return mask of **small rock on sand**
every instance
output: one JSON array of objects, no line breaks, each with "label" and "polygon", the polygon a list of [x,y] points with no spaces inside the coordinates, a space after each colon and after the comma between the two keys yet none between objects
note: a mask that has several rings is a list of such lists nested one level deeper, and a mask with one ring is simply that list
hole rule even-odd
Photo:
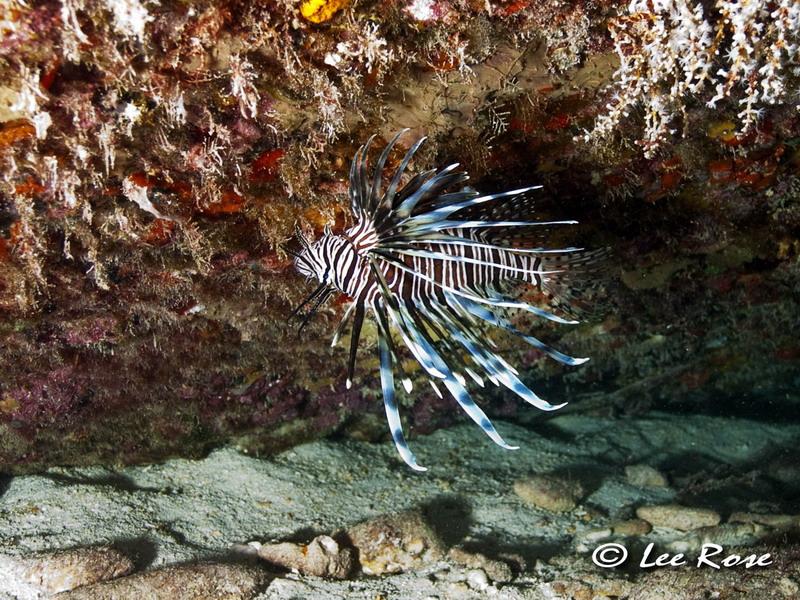
[{"label": "small rock on sand", "polygon": [[35,597],[41,594],[50,595],[126,575],[133,571],[134,565],[129,558],[113,548],[105,547],[88,547],[48,553],[41,553],[26,557],[0,556],[0,572],[5,580],[4,587],[12,585],[20,589],[17,593],[27,597]]},{"label": "small rock on sand", "polygon": [[698,528],[667,544],[666,548],[672,552],[694,553],[699,551],[704,544],[716,544],[725,548],[732,547],[739,547],[753,545],[771,534],[774,530],[766,526],[754,523],[729,523],[724,525]]},{"label": "small rock on sand", "polygon": [[133,575],[63,593],[54,597],[60,600],[107,600],[130,599],[165,600],[248,600],[255,597],[269,582],[270,576],[267,571],[252,567],[237,565],[207,563],[203,564],[174,566]]},{"label": "small rock on sand", "polygon": [[618,521],[610,523],[605,527],[588,529],[575,536],[575,546],[577,551],[583,553],[592,550],[599,542],[610,539],[615,539],[633,537],[640,537],[648,534],[652,529],[650,523],[640,519],[633,519],[624,521]]},{"label": "small rock on sand", "polygon": [[721,518],[718,513],[710,509],[687,507],[673,504],[667,505],[643,506],[638,508],[636,512],[637,517],[644,520],[657,527],[664,527],[684,531],[688,531],[704,527],[715,526],[719,524]]},{"label": "small rock on sand", "polygon": [[466,573],[466,580],[469,587],[474,590],[479,591],[486,591],[489,587],[489,581],[486,573],[481,569],[472,569]]},{"label": "small rock on sand", "polygon": [[383,516],[360,523],[346,530],[344,534],[352,545],[358,549],[358,559],[365,574],[377,575],[419,569],[443,558],[444,554],[444,546],[438,536],[426,522],[422,515],[415,511],[407,511],[394,516]]},{"label": "small rock on sand", "polygon": [[555,512],[564,512],[574,509],[584,493],[582,487],[579,482],[546,475],[536,475],[514,482],[514,492],[525,502],[536,507]]},{"label": "small rock on sand", "polygon": [[791,529],[800,529],[800,515],[782,514],[769,514],[742,512],[733,512],[727,520],[731,523],[753,523],[765,525],[773,528],[782,530]]},{"label": "small rock on sand", "polygon": [[338,579],[346,579],[353,570],[356,563],[354,552],[351,548],[341,546],[332,538],[326,535],[322,535],[315,538],[307,545],[288,542],[272,544],[266,544],[250,543],[251,548],[255,548],[259,557],[274,565],[289,569],[293,569],[305,575]]},{"label": "small rock on sand", "polygon": [[448,553],[448,558],[458,564],[471,569],[479,569],[487,575],[491,581],[505,583],[510,581],[514,578],[511,568],[507,563],[489,558],[480,553],[475,553],[469,552],[459,547],[453,547]]},{"label": "small rock on sand", "polygon": [[664,487],[668,486],[668,482],[666,476],[656,469],[648,465],[641,464],[639,465],[630,465],[625,468],[625,472],[628,483],[637,487]]},{"label": "small rock on sand", "polygon": [[629,519],[631,520],[619,521],[609,524],[613,532],[613,535],[621,537],[633,537],[646,535],[651,532],[652,527],[650,523],[642,519]]},{"label": "small rock on sand", "polygon": [[800,585],[795,581],[789,577],[782,577],[778,582],[776,587],[778,592],[785,598],[796,598],[800,597]]}]

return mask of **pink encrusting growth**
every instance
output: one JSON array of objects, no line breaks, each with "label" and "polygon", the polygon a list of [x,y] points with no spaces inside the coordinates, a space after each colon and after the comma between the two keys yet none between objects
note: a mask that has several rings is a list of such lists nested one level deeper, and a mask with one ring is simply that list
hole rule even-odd
[{"label": "pink encrusting growth", "polygon": [[[569,327],[548,321],[536,323],[537,337],[565,352],[593,359],[577,369],[507,343],[502,355],[538,393],[555,404],[597,393],[599,385],[633,391],[615,402],[636,405],[705,399],[709,391],[735,398],[746,382],[777,405],[791,392],[797,307],[781,290],[796,288],[800,227],[797,86],[789,53],[796,50],[794,2],[761,3],[774,17],[729,3],[745,55],[727,96],[708,107],[717,90],[709,82],[676,106],[667,129],[686,130],[686,136],[664,135],[650,159],[633,143],[644,136],[646,96],[615,129],[622,135],[586,144],[583,138],[613,96],[614,42],[607,27],[628,14],[628,1],[566,2],[555,0],[336,2],[342,8],[318,24],[303,17],[298,2],[99,0],[0,0],[0,472],[42,470],[54,464],[129,463],[200,454],[226,442],[262,454],[336,431],[376,440],[385,432],[380,403],[379,356],[359,361],[364,368],[346,391],[347,350],[319,343],[348,305],[337,297],[299,339],[282,319],[303,290],[283,249],[297,224],[316,239],[329,223],[338,235],[354,224],[348,202],[348,160],[370,131],[386,136],[406,125],[431,137],[414,157],[414,170],[460,162],[477,190],[513,190],[541,182],[540,219],[574,218],[582,223],[546,240],[560,249],[579,237],[591,247],[614,246],[622,254],[623,284],[614,294],[614,308],[603,324]],[[405,428],[428,432],[462,417],[445,389],[441,400],[425,381],[401,401]],[[758,122],[745,133],[739,115],[751,79],[758,85]],[[512,400],[488,389],[479,394],[488,417],[506,415]],[[672,14],[657,3],[634,5],[671,34]],[[728,65],[733,29],[727,25],[709,78]],[[715,38],[721,11],[713,1],[684,4],[692,12],[699,4]],[[657,384],[660,374],[685,370],[692,392]],[[383,176],[393,174],[404,154],[390,156]],[[523,299],[544,307],[546,299],[531,291]],[[638,44],[644,34],[638,25],[626,34]],[[789,99],[763,102],[763,91]]]}]

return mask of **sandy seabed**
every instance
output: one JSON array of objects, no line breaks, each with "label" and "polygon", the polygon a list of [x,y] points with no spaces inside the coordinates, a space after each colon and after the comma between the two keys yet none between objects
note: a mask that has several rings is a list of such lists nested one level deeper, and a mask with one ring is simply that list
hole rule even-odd
[{"label": "sandy seabed", "polygon": [[[429,525],[444,553],[431,560],[416,560],[406,572],[370,575],[357,571],[345,580],[320,579],[259,562],[265,575],[248,588],[215,597],[236,598],[574,598],[693,598],[730,589],[732,598],[763,592],[765,597],[797,597],[800,570],[796,565],[797,506],[793,505],[800,474],[791,459],[800,431],[800,425],[703,416],[680,416],[655,413],[641,418],[615,419],[564,415],[530,428],[500,422],[499,430],[519,451],[496,449],[474,426],[464,425],[410,441],[427,473],[414,473],[403,465],[391,444],[340,440],[317,441],[269,458],[253,458],[231,448],[214,451],[203,460],[171,460],[162,464],[121,468],[54,468],[42,474],[0,479],[0,571],[0,599],[49,597],[15,576],[14,565],[37,553],[94,546],[110,546],[130,557],[137,574],[197,563],[255,567],[246,542],[285,540],[304,542],[378,517],[418,513]],[[766,568],[638,569],[638,555],[650,540],[673,553],[684,548],[690,557],[702,541],[717,541],[740,554],[772,552],[774,563]],[[571,510],[547,510],[524,485],[539,474],[577,490]],[[632,557],[618,569],[600,569],[591,563],[592,550],[610,540],[625,544]],[[630,528],[646,506],[673,507],[672,519]],[[102,583],[63,594],[75,598],[125,597],[123,592],[102,592]],[[505,563],[513,574],[507,581],[493,581],[486,564]],[[649,465],[650,480],[630,465]],[[696,523],[684,523],[695,512],[703,517]]]}]

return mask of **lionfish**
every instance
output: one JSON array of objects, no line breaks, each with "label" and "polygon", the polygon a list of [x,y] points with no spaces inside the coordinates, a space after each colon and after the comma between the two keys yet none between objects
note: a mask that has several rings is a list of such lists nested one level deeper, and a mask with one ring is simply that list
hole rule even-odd
[{"label": "lionfish", "polygon": [[405,440],[395,394],[395,368],[407,392],[413,389],[399,360],[396,333],[424,370],[434,391],[442,398],[442,385],[475,423],[498,445],[508,450],[517,448],[506,443],[467,390],[467,378],[482,388],[486,379],[496,386],[503,386],[540,410],[549,411],[561,408],[540,398],[520,380],[518,371],[499,355],[485,331],[490,325],[510,333],[565,365],[581,365],[589,358],[572,358],[513,326],[508,312],[521,310],[557,323],[578,323],[520,300],[512,293],[524,284],[532,285],[558,299],[570,299],[564,274],[594,262],[598,254],[573,247],[560,249],[520,248],[508,244],[539,239],[549,226],[573,224],[577,221],[541,221],[514,220],[514,215],[529,213],[532,202],[529,193],[541,185],[484,195],[465,185],[469,177],[457,164],[421,172],[402,183],[403,176],[425,137],[412,145],[384,188],[383,169],[403,130],[384,148],[370,173],[366,159],[374,135],[354,154],[349,177],[349,195],[354,225],[341,234],[333,234],[330,227],[312,244],[297,226],[296,233],[303,250],[292,253],[299,273],[320,283],[292,315],[311,304],[301,328],[331,295],[340,291],[352,300],[333,338],[334,347],[352,318],[347,381],[347,389],[351,387],[362,323],[370,311],[377,327],[381,382],[386,416],[394,443],[402,459],[413,469],[424,472]]}]

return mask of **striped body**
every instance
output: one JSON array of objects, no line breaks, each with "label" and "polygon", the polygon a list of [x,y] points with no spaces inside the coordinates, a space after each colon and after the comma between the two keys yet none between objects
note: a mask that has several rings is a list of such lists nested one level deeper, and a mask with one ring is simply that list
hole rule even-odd
[{"label": "striped body", "polygon": [[[497,288],[503,282],[513,280],[526,282],[538,286],[543,283],[542,260],[541,256],[516,254],[499,249],[438,243],[420,245],[420,250],[466,259],[461,261],[438,260],[429,256],[407,256],[402,259],[408,271],[389,263],[382,263],[379,267],[393,295],[420,305],[423,299],[436,296],[439,282],[448,288],[469,290],[475,293],[486,293]],[[325,234],[312,246],[325,265],[330,267],[331,285],[354,300],[358,299],[369,304],[380,298],[381,291],[377,280],[371,272],[368,261],[364,258],[372,246],[360,243],[358,233],[362,225],[357,225],[341,235]],[[473,234],[469,239],[480,242]]]},{"label": "striped body", "polygon": [[394,370],[399,370],[406,392],[412,387],[398,360],[397,337],[401,340],[422,367],[435,391],[442,396],[442,386],[496,444],[511,450],[466,389],[473,383],[482,387],[486,381],[506,388],[541,410],[559,409],[540,398],[521,381],[516,370],[497,353],[485,330],[494,327],[510,333],[564,364],[577,365],[589,360],[570,357],[517,329],[509,320],[508,311],[524,311],[558,323],[577,322],[521,301],[508,293],[526,283],[551,292],[564,289],[565,274],[578,272],[593,260],[593,255],[578,248],[552,249],[511,245],[507,241],[539,240],[546,227],[568,225],[575,221],[546,222],[505,219],[529,211],[528,193],[537,187],[484,195],[462,185],[469,177],[454,164],[440,171],[425,171],[402,183],[401,178],[422,140],[412,146],[389,182],[384,187],[383,168],[400,134],[382,151],[375,169],[369,172],[366,162],[370,141],[354,156],[350,178],[351,207],[355,225],[339,236],[326,229],[321,238],[311,244],[297,229],[303,252],[295,253],[297,270],[310,279],[318,279],[319,286],[299,308],[313,302],[306,320],[336,291],[346,294],[352,301],[334,337],[334,345],[352,321],[347,384],[351,385],[363,319],[371,313],[377,325],[381,379],[386,413],[393,440],[403,460],[414,469],[423,470],[406,443],[395,397]]}]

